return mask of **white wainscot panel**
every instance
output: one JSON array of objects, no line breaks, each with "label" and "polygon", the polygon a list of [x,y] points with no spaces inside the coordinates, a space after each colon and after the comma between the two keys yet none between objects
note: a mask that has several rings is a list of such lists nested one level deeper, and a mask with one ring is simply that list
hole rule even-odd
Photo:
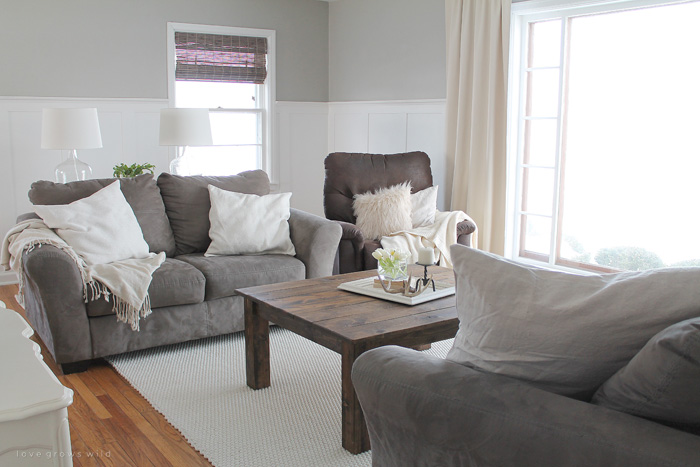
[{"label": "white wainscot panel", "polygon": [[385,114],[369,114],[368,149],[370,153],[383,154],[401,153],[406,151],[406,139],[407,135],[406,130],[406,114],[402,113],[395,113]]},{"label": "white wainscot panel", "polygon": [[445,210],[449,207],[444,204],[445,194],[441,189],[446,186],[446,169],[445,136],[445,100],[418,100],[414,101],[339,102],[329,104],[330,124],[329,152],[339,151],[352,152],[391,153],[410,151],[424,151],[429,155],[435,184],[440,186],[438,193],[438,209]]},{"label": "white wainscot panel", "polygon": [[444,204],[445,196],[444,190],[446,186],[446,167],[445,137],[445,118],[444,114],[438,113],[412,113],[407,115],[407,136],[406,151],[424,151],[431,157],[431,167],[433,175],[433,184],[439,186],[438,193],[438,201],[437,205],[439,210],[448,210]]},{"label": "white wainscot panel", "polygon": [[169,172],[169,166],[171,159],[170,151],[174,159],[174,148],[170,149],[159,145],[160,111],[150,112],[134,112],[133,125],[133,130],[129,130],[135,135],[132,148],[125,146],[122,161],[120,161],[129,165],[136,163],[140,164],[149,163],[156,165],[154,173]]},{"label": "white wainscot panel", "polygon": [[[41,149],[41,116],[43,108],[58,107],[94,107],[98,109],[103,145],[100,149],[78,150],[78,156],[93,168],[92,178],[112,177],[114,165],[121,163],[129,164],[150,162],[156,165],[156,174],[168,170],[169,158],[168,148],[158,146],[159,115],[160,109],[167,106],[167,101],[159,99],[93,99],[0,97],[0,167],[0,199],[0,236],[4,235],[14,224],[18,215],[32,210],[27,194],[32,183],[38,180],[54,180],[54,167],[69,155],[67,151]],[[7,282],[11,276],[0,274],[0,282]]]},{"label": "white wainscot panel", "polygon": [[369,113],[341,113],[332,116],[332,127],[331,132],[333,136],[333,141],[331,144],[332,152],[355,152],[364,153],[368,152],[368,125]]}]

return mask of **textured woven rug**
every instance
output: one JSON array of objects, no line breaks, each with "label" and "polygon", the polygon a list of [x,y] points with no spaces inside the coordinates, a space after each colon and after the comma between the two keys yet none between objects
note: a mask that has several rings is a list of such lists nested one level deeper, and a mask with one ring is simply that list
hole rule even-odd
[{"label": "textured woven rug", "polygon": [[[355,467],[372,465],[370,452],[354,456],[341,447],[341,355],[283,329],[272,327],[270,333],[271,387],[255,391],[246,386],[244,336],[239,333],[109,357],[109,362],[200,452],[215,466],[258,467],[284,466]],[[444,357],[452,344],[452,339],[434,344],[426,353]]]}]

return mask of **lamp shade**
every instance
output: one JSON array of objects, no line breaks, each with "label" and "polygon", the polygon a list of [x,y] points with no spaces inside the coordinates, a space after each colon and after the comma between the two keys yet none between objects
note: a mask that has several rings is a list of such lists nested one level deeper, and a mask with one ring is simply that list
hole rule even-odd
[{"label": "lamp shade", "polygon": [[160,145],[179,146],[205,146],[212,145],[212,135],[208,109],[190,108],[167,108],[161,109],[160,120]]},{"label": "lamp shade", "polygon": [[99,148],[103,147],[98,116],[96,108],[44,108],[42,114],[42,126],[41,149],[86,149]]}]

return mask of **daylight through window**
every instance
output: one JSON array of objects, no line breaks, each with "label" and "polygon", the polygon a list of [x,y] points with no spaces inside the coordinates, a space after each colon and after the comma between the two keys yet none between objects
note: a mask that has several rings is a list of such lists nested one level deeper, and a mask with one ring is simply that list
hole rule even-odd
[{"label": "daylight through window", "polygon": [[511,103],[517,129],[514,180],[515,184],[512,223],[514,234],[512,256],[560,266],[604,271],[635,270],[674,265],[700,265],[700,242],[696,241],[700,223],[695,207],[700,195],[700,140],[697,135],[700,128],[700,62],[697,58],[697,46],[700,42],[700,1],[632,9],[634,1],[582,8],[526,14],[514,7],[516,64]]}]

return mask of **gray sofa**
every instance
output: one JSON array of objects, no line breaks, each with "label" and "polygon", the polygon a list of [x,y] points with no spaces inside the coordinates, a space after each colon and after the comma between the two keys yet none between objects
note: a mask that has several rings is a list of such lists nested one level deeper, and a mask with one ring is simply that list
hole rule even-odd
[{"label": "gray sofa", "polygon": [[371,443],[373,467],[446,466],[517,467],[566,466],[700,466],[700,436],[631,415],[545,391],[514,379],[473,369],[463,365],[400,347],[388,346],[368,351],[359,357],[354,364],[352,377],[367,423]]},{"label": "gray sofa", "polygon": [[[153,313],[141,322],[139,332],[132,331],[129,326],[117,321],[110,302],[100,300],[84,303],[80,272],[64,252],[50,246],[36,248],[23,255],[26,312],[29,319],[55,359],[66,373],[85,370],[92,359],[119,353],[244,330],[243,299],[235,292],[238,288],[331,275],[341,233],[338,224],[292,208],[289,221],[291,237],[297,256],[277,255],[204,257],[209,243],[209,196],[207,186],[211,184],[225,190],[260,195],[269,194],[270,181],[264,172],[257,170],[226,177],[159,175],[157,182],[149,175],[121,180],[122,192],[134,211],[151,252],[166,252],[167,260],[154,274],[149,290]],[[29,197],[33,204],[66,204],[90,195],[115,180],[100,179],[61,184],[43,181],[32,184]]]},{"label": "gray sofa", "polygon": [[700,268],[667,268],[596,275],[579,275],[535,267],[459,245],[450,247],[456,286],[455,308],[461,326],[445,359],[393,346],[372,349],[355,360],[351,378],[366,419],[374,466],[700,466],[700,293],[696,287],[700,279]]}]

